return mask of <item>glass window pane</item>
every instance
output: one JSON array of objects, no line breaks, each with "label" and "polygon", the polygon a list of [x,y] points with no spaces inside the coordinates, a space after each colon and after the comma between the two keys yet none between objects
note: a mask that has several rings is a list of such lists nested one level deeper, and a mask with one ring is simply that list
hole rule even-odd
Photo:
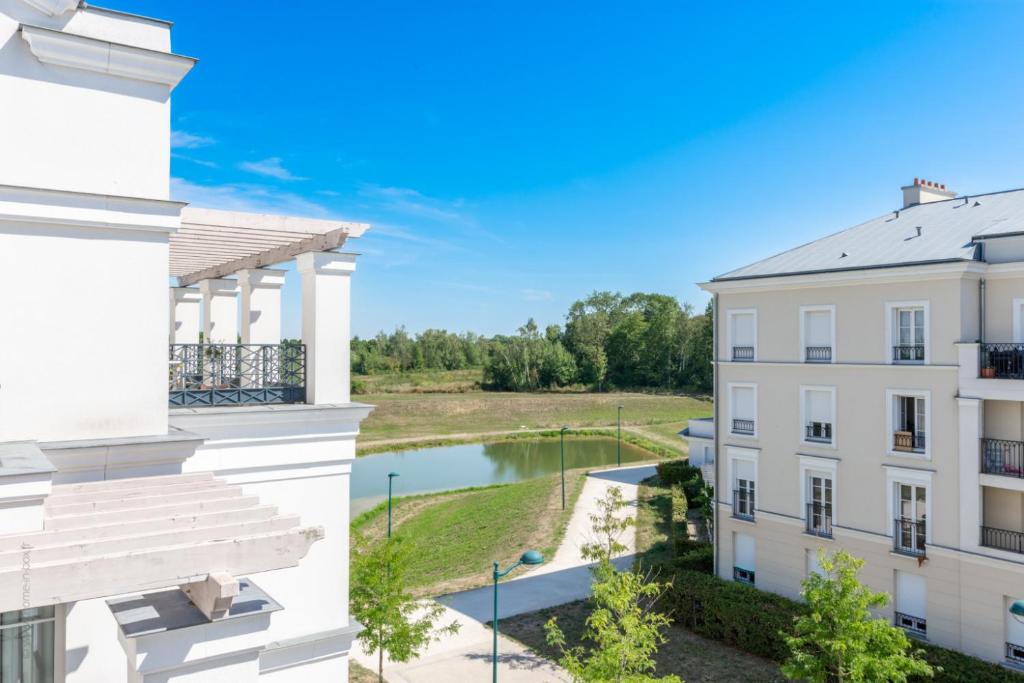
[{"label": "glass window pane", "polygon": [[0,680],[4,683],[53,683],[54,645],[54,621],[46,621],[28,625],[0,629]]}]

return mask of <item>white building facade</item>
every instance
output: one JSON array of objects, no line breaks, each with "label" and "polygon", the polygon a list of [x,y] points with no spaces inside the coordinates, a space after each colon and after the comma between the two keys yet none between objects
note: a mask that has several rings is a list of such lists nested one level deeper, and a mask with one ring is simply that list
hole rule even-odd
[{"label": "white building facade", "polygon": [[[372,407],[350,402],[349,352],[351,287],[357,258],[337,251],[368,228],[365,224],[200,209],[169,200],[170,96],[195,60],[171,52],[169,23],[64,0],[0,0],[0,339],[0,681],[33,683],[346,681],[348,651],[359,627],[348,615],[349,477],[360,422]],[[281,291],[288,261],[295,261],[302,288],[302,340],[281,339]]]},{"label": "white building facade", "polygon": [[817,551],[844,548],[866,561],[861,579],[894,598],[883,614],[916,637],[1016,668],[1024,662],[1024,629],[1008,608],[1024,595],[1024,245],[1019,226],[1024,210],[1022,189],[960,198],[940,184],[917,180],[903,189],[902,207],[855,227],[723,275],[702,286],[715,296],[716,497],[716,570],[719,576],[797,598],[802,580],[817,568]]}]

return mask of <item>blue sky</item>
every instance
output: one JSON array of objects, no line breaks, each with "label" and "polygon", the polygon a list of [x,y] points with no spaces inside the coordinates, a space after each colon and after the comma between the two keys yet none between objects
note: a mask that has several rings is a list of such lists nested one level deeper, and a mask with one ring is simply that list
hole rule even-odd
[{"label": "blue sky", "polygon": [[[511,331],[532,315],[541,323],[561,322],[569,303],[595,289],[665,292],[702,307],[706,300],[696,282],[897,207],[900,186],[921,175],[968,194],[1024,186],[1024,89],[1021,82],[1024,2],[705,3],[681,2],[375,2],[371,3],[106,0],[111,7],[174,20],[173,47],[201,61],[173,94],[173,196],[201,205],[367,221],[375,228],[349,247],[363,254],[354,282],[353,330],[363,336],[404,323],[412,332],[432,327],[493,333]],[[286,335],[298,336],[297,277],[286,288]]]}]

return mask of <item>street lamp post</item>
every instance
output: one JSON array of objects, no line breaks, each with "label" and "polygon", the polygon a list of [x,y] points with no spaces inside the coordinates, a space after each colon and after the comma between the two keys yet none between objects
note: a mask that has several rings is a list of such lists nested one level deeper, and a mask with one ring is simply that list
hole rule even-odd
[{"label": "street lamp post", "polygon": [[529,550],[522,554],[520,560],[503,571],[499,569],[500,565],[496,560],[493,564],[494,606],[493,625],[492,683],[497,683],[498,641],[499,626],[498,605],[498,581],[502,578],[521,565],[541,565],[544,561],[542,554],[535,550]]},{"label": "street lamp post", "polygon": [[400,476],[400,474],[396,472],[390,472],[388,475],[388,516],[387,537],[390,538],[392,534],[392,484],[394,478]]},{"label": "street lamp post", "polygon": [[560,458],[561,480],[561,489],[562,509],[564,510],[566,506],[565,485],[565,478],[564,473],[565,469],[564,456],[564,438],[565,432],[569,430],[569,426],[562,426],[560,430]]},{"label": "street lamp post", "polygon": [[617,467],[621,467],[621,415],[623,408],[622,404],[617,407]]}]

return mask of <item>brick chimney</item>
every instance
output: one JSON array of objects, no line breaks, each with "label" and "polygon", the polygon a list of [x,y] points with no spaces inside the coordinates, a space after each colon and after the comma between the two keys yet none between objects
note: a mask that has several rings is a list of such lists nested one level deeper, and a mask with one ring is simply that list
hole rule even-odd
[{"label": "brick chimney", "polygon": [[911,206],[954,198],[956,193],[947,189],[945,185],[919,178],[914,178],[913,184],[901,188],[903,193],[903,209]]}]

